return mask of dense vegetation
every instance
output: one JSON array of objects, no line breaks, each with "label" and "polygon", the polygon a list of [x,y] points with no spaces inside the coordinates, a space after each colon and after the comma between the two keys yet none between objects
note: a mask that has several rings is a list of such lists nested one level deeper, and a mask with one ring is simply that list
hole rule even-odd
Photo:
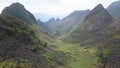
[{"label": "dense vegetation", "polygon": [[[31,52],[30,48],[34,48],[36,44],[37,46],[38,44],[42,46],[43,45],[41,41],[39,41],[41,40],[37,38],[32,30],[30,30],[30,29],[27,24],[26,24],[17,18],[14,17],[6,14],[1,14],[0,17],[0,33],[1,31],[0,36],[0,59],[1,59],[0,61],[5,61],[9,60],[10,58],[11,62],[9,61],[11,64],[12,62],[12,61],[16,62],[17,62],[17,59],[18,58],[25,58],[24,52],[25,53],[29,52],[27,51]],[[11,59],[16,59],[16,60],[11,60]],[[34,46],[31,46],[32,45]]]}]

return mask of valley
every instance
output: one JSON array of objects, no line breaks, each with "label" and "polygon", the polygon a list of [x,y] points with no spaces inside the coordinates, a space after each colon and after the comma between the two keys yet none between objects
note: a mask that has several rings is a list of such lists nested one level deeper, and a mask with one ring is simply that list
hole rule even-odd
[{"label": "valley", "polygon": [[96,50],[95,52],[96,48],[94,47],[95,48],[90,47],[92,48],[81,46],[79,45],[81,44],[76,44],[64,43],[59,40],[55,41],[58,42],[56,43],[60,45],[56,46],[57,47],[53,49],[58,50],[59,50],[69,54],[72,58],[73,56],[72,61],[71,59],[68,63],[67,62],[65,67],[70,68],[81,68],[79,67],[84,68],[96,68],[95,64],[97,63],[97,58],[95,55]]},{"label": "valley", "polygon": [[120,66],[120,16],[118,7],[120,7],[120,1],[115,1],[106,8],[101,4],[96,5],[92,10],[83,10],[75,11],[70,14],[62,19],[56,18],[52,18],[46,22],[42,22],[40,19],[36,19],[33,14],[26,9],[23,4],[19,3],[20,2],[13,3],[9,6],[4,8],[1,13],[0,16],[0,68],[119,68]]}]

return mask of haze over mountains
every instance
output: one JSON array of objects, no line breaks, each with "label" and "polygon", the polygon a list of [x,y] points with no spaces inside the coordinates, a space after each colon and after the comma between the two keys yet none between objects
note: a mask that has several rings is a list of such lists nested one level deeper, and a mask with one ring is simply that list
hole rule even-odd
[{"label": "haze over mountains", "polygon": [[113,19],[119,20],[120,19],[120,15],[118,14],[120,11],[119,7],[120,9],[120,1],[115,1],[117,2],[113,2],[107,9],[110,14],[115,18]]},{"label": "haze over mountains", "polygon": [[57,18],[58,16],[61,20],[64,16],[65,18],[65,15],[50,15],[43,13],[34,13],[33,15],[37,18],[35,19],[40,19],[41,21],[46,22],[50,19],[54,17]]},{"label": "haze over mountains", "polygon": [[41,19],[36,19],[33,15],[33,14],[28,11],[23,5],[17,2],[12,4],[9,6],[3,9],[2,13],[0,15],[0,68],[119,68],[120,66],[120,20],[120,16],[119,11],[120,1],[117,1],[113,3],[106,9],[104,8],[102,4],[98,4],[96,7],[91,10],[85,10],[75,11],[70,14],[62,19],[56,18],[52,18],[46,22],[42,22]]}]

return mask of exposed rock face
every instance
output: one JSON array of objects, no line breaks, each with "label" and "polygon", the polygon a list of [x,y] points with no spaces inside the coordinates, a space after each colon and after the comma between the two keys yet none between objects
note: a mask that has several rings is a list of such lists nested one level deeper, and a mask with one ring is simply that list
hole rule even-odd
[{"label": "exposed rock face", "polygon": [[[113,22],[114,20],[111,15],[107,12],[101,4],[100,4],[96,6],[86,17],[83,23],[81,23],[79,27],[73,31],[69,36],[68,34],[68,41],[70,36],[71,37],[72,37],[74,41],[71,42],[84,42],[82,41],[87,42],[85,41],[86,39],[88,43],[89,40],[89,42],[93,41],[94,43],[95,38],[101,38],[99,37],[103,38],[100,36],[103,36],[101,32],[99,35],[98,31],[99,32],[105,28]],[[96,36],[98,37],[95,37]]]},{"label": "exposed rock face", "polygon": [[104,28],[108,25],[114,21],[114,20],[111,15],[107,12],[101,4],[97,5],[90,13],[90,15],[89,13],[85,19],[84,24],[85,25],[81,28],[88,30],[86,31],[92,31],[92,32],[100,30]]}]

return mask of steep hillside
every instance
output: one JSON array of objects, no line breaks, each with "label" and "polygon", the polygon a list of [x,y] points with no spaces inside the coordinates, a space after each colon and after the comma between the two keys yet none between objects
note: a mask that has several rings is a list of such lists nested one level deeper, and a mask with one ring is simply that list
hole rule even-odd
[{"label": "steep hillside", "polygon": [[20,19],[27,23],[28,24],[37,23],[35,18],[34,17],[30,12],[26,10],[22,4],[18,3],[14,3],[8,7],[7,7],[1,12],[3,13],[7,13],[19,18]]},{"label": "steep hillside", "polygon": [[[13,3],[12,5],[9,6],[9,7],[7,7],[2,11],[2,14],[9,14],[20,19],[20,20],[24,21],[31,28],[31,30],[33,30],[36,34],[39,35],[38,37],[40,38],[42,38],[42,41],[48,41],[48,42],[51,42],[52,40],[50,36],[48,36],[48,31],[47,31],[47,28],[45,29],[45,28],[43,28],[44,27],[44,25],[37,22],[34,16],[29,11],[26,10],[23,5],[19,3]],[[18,11],[16,12],[16,11]],[[40,35],[42,35],[40,36]]]},{"label": "steep hillside", "polygon": [[56,20],[53,18],[51,19],[47,22],[46,23],[41,21],[39,18],[37,21],[37,23],[40,27],[41,25],[41,27],[44,31],[45,33],[51,37],[54,37],[51,35],[52,31],[51,33],[52,30],[50,28],[51,25],[57,22],[57,18]]},{"label": "steep hillside", "polygon": [[[52,50],[52,47],[53,46],[47,46],[49,45],[45,42],[47,41],[40,41],[44,39],[42,38],[37,37],[35,33],[30,29],[32,28],[29,28],[27,24],[24,24],[26,23],[13,16],[11,16],[7,14],[3,14],[1,15],[0,16],[0,68],[52,68],[63,67],[69,62],[72,57],[68,55],[70,54],[68,53],[67,53],[57,50]],[[44,36],[46,37],[48,36],[42,35],[43,31],[40,35],[40,36]],[[34,25],[35,27],[37,26],[35,25]],[[51,47],[51,49],[49,48],[50,47]],[[66,59],[67,58],[69,59]]]},{"label": "steep hillside", "polygon": [[47,25],[39,19],[38,18],[37,23],[39,26],[42,26],[40,27],[46,31],[49,29]]},{"label": "steep hillside", "polygon": [[120,1],[117,1],[113,2],[109,7],[108,5],[107,11],[112,15],[114,19],[119,20],[120,20],[120,13],[119,15],[120,9]]},{"label": "steep hillside", "polygon": [[40,28],[41,24],[40,26],[36,24],[32,24],[34,25],[29,25],[30,29],[34,31],[37,37],[43,41],[50,43],[53,43],[54,42],[53,38],[49,35],[48,36],[48,32],[46,32],[47,30],[46,31],[43,29],[42,28],[41,26]]},{"label": "steep hillside", "polygon": [[85,40],[89,40],[87,42],[89,41],[90,42],[95,40],[89,38],[94,36],[97,35],[101,35],[97,33],[99,32],[96,32],[102,30],[105,28],[114,21],[114,20],[110,14],[105,10],[101,4],[100,4],[94,8],[86,17],[83,23],[81,23],[79,27],[74,30],[71,34],[69,34],[65,40],[66,41],[72,42],[76,42],[79,43],[84,41],[85,43]]},{"label": "steep hillside", "polygon": [[120,47],[120,43],[119,45],[120,40],[119,36],[120,32],[120,23],[118,21],[114,21],[114,20],[110,14],[105,10],[101,4],[100,4],[96,6],[85,19],[85,21],[84,22],[80,24],[79,28],[78,28],[71,33],[71,34],[67,36],[68,37],[63,40],[66,41],[74,43],[78,43],[82,46],[89,46],[87,47],[97,46],[98,48],[98,52],[96,53],[99,58],[98,62],[101,64],[95,64],[99,67],[106,68],[119,68],[120,64],[119,65],[120,60],[117,58],[120,57],[119,49]]},{"label": "steep hillside", "polygon": [[[1,16],[0,14],[0,60],[1,58],[0,63],[5,61],[10,60],[9,63],[13,63],[12,62],[16,65],[19,66],[23,66],[18,64],[24,64],[27,66],[30,66],[26,68],[29,68],[31,66],[35,65],[33,64],[37,65],[39,64],[35,64],[38,62],[35,62],[39,59],[36,57],[43,58],[41,55],[45,53],[47,51],[43,48],[44,46],[43,42],[41,42],[41,40],[37,38],[33,31],[31,30],[30,29],[27,25],[28,24],[26,24],[17,18],[14,17],[6,14],[2,14]],[[36,55],[35,57],[35,53],[37,53],[42,54],[38,56]],[[4,68],[6,68],[5,65],[4,66],[3,64]],[[43,61],[44,63],[44,60],[40,60]],[[14,68],[19,68],[17,67],[16,67]],[[31,64],[28,63],[33,63]],[[23,62],[22,60],[23,58]],[[15,64],[16,62],[17,64]],[[24,62],[25,61],[27,62]]]},{"label": "steep hillside", "polygon": [[52,34],[53,36],[58,37],[63,35],[67,33],[73,29],[76,28],[77,25],[83,21],[86,16],[90,11],[91,10],[86,10],[82,11],[75,11],[73,12],[69,15],[61,20],[56,22],[49,26],[51,28]]}]

